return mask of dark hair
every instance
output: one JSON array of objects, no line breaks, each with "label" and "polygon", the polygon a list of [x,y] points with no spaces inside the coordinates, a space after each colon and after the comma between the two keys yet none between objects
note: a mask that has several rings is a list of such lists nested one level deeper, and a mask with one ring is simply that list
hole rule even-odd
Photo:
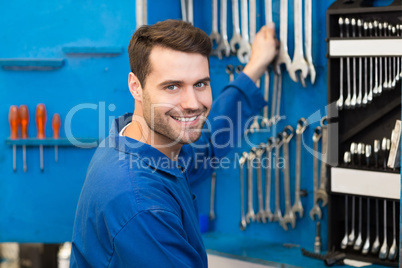
[{"label": "dark hair", "polygon": [[138,78],[143,88],[145,85],[145,77],[151,72],[151,68],[149,60],[149,56],[151,51],[154,46],[160,46],[182,52],[193,53],[198,53],[208,58],[212,49],[212,42],[206,33],[200,29],[193,26],[190,23],[178,20],[167,20],[151,25],[145,25],[140,27],[133,35],[128,46],[129,60],[131,70]]}]

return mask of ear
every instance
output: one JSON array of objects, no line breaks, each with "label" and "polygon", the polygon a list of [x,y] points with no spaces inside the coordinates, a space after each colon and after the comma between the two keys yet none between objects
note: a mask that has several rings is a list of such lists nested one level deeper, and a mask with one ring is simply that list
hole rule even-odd
[{"label": "ear", "polygon": [[136,75],[132,72],[130,72],[129,75],[128,80],[128,84],[130,92],[135,100],[136,101],[142,102],[142,88],[141,84],[138,79]]}]

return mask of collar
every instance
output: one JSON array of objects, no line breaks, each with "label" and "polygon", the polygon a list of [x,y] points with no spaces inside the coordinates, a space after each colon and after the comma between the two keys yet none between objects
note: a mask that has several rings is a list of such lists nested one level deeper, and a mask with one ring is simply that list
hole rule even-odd
[{"label": "collar", "polygon": [[[125,154],[129,155],[129,161],[139,161],[137,166],[142,167],[141,162],[152,168],[152,169],[165,172],[177,177],[181,177],[186,172],[185,168],[189,161],[188,160],[190,156],[186,149],[186,145],[183,146],[179,155],[178,161],[174,161],[150,145],[125,136],[120,136],[119,134],[124,127],[131,123],[133,113],[126,113],[126,114],[115,119],[112,124],[109,134],[108,141],[106,146],[113,148]],[[130,163],[134,165],[137,163]]]}]

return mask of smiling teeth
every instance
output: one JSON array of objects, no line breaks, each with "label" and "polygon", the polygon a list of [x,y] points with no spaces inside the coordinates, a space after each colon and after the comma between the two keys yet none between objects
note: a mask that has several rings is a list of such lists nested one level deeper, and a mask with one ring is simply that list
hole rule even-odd
[{"label": "smiling teeth", "polygon": [[194,121],[198,116],[195,116],[190,118],[174,117],[172,115],[172,119],[173,118],[176,120],[184,122]]}]

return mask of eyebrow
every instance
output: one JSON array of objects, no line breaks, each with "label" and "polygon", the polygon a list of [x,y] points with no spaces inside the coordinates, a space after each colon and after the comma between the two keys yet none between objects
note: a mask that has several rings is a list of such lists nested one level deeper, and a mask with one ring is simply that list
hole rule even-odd
[{"label": "eyebrow", "polygon": [[[167,80],[165,81],[164,81],[158,84],[159,87],[163,87],[174,84],[179,84],[179,85],[183,84],[183,81],[181,80]],[[196,84],[202,82],[210,82],[211,80],[209,76],[208,76],[206,77],[205,77],[196,81],[194,84]]]}]

